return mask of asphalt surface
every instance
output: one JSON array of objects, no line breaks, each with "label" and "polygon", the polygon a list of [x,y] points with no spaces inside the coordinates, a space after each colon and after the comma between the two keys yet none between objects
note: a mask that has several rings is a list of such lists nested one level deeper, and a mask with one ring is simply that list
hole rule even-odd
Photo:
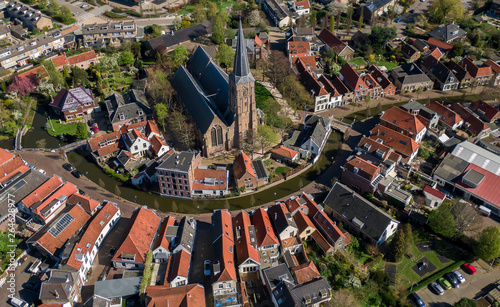
[{"label": "asphalt surface", "polygon": [[[34,291],[28,289],[24,289],[23,285],[31,278],[35,276],[27,272],[27,270],[32,263],[37,259],[27,254],[26,261],[16,268],[15,272],[13,272],[15,280],[14,295],[22,299],[31,304],[37,302],[38,298],[38,293]],[[9,299],[7,295],[11,294],[8,283],[7,283],[0,288],[0,306],[12,306],[8,304]]]}]

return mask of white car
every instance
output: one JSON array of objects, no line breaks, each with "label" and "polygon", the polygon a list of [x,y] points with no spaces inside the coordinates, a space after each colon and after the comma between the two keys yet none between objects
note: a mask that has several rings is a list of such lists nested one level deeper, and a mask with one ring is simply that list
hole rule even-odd
[{"label": "white car", "polygon": [[29,307],[29,304],[25,301],[17,297],[12,297],[10,301],[10,304],[16,307]]},{"label": "white car", "polygon": [[84,4],[80,7],[83,8],[85,8],[89,6],[88,4]]},{"label": "white car", "polygon": [[464,283],[465,281],[465,279],[462,274],[458,271],[453,271],[452,274],[454,274],[457,278],[460,283]]},{"label": "white car", "polygon": [[46,175],[46,172],[42,169],[38,169],[38,173],[39,172],[42,174]]}]

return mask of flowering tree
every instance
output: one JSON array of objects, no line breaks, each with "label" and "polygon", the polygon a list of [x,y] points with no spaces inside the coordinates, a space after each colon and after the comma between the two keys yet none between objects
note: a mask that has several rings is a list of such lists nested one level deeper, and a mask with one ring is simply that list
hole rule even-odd
[{"label": "flowering tree", "polygon": [[36,76],[32,75],[31,75],[27,77],[20,77],[16,75],[13,79],[13,82],[9,85],[8,90],[10,92],[16,92],[19,96],[24,97],[30,93],[34,92],[36,88],[37,84]]}]

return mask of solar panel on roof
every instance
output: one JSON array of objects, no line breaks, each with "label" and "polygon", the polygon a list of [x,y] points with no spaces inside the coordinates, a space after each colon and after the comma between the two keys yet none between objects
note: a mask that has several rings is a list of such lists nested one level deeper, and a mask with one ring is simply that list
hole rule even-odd
[{"label": "solar panel on roof", "polygon": [[55,222],[53,226],[52,225],[48,232],[54,237],[56,237],[71,223],[74,219],[75,218],[68,213],[65,214],[65,215],[60,218],[57,222]]}]

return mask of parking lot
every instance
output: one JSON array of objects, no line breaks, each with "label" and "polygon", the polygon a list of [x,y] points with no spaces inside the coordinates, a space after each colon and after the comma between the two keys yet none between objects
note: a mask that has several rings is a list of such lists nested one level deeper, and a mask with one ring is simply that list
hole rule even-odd
[{"label": "parking lot", "polygon": [[[26,259],[21,265],[17,267],[14,273],[15,277],[15,293],[14,295],[24,300],[29,303],[35,303],[38,299],[38,293],[34,291],[22,288],[23,286],[33,275],[27,272],[27,268],[37,259],[33,257],[28,254]],[[0,288],[0,306],[8,306],[8,295],[11,293],[9,289],[9,284],[7,283]]]},{"label": "parking lot", "polygon": [[460,285],[460,288],[454,288],[446,290],[444,294],[440,296],[436,294],[428,287],[425,288],[417,292],[417,293],[428,306],[452,306],[463,297],[474,298],[481,296],[488,292],[491,284],[497,282],[500,278],[499,269],[488,272],[476,263],[472,263],[477,270],[476,274],[472,275],[466,273],[461,267],[459,271],[464,277],[466,281]]}]

